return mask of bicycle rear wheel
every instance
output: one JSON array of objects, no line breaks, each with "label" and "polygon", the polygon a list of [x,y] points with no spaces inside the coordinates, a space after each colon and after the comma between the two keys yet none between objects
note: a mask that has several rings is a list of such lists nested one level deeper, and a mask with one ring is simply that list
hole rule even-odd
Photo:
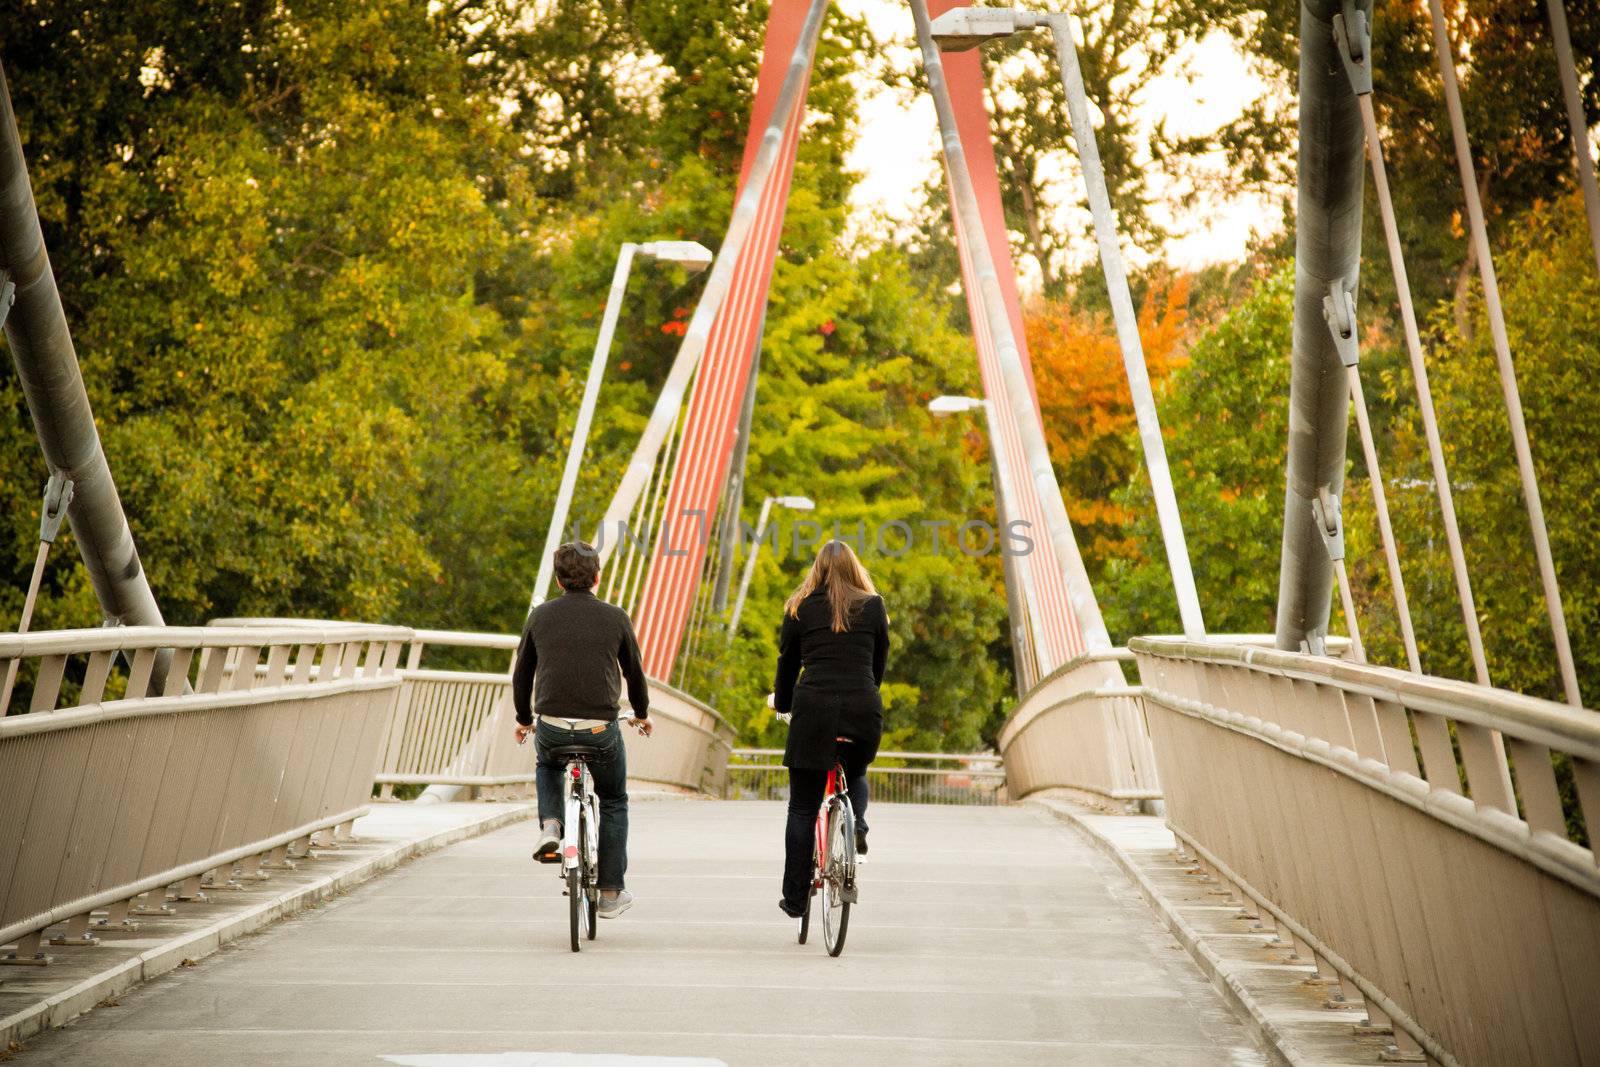
[{"label": "bicycle rear wheel", "polygon": [[802,945],[807,942],[812,910],[812,901],[814,894],[808,889],[804,910],[798,920],[798,943]]},{"label": "bicycle rear wheel", "polygon": [[581,940],[586,932],[585,928],[589,913],[580,868],[571,868],[566,873],[566,893],[569,903],[570,948],[573,953],[579,952]]},{"label": "bicycle rear wheel", "polygon": [[583,881],[585,908],[585,931],[587,940],[594,941],[598,932],[597,914],[600,892],[598,885],[597,857],[590,853],[591,838],[590,814],[586,811],[580,818],[580,828],[579,841],[580,845],[579,870],[583,872]]},{"label": "bicycle rear wheel", "polygon": [[854,891],[855,861],[853,815],[847,800],[837,796],[830,805],[827,847],[822,878],[824,943],[830,956],[837,957],[843,952]]}]

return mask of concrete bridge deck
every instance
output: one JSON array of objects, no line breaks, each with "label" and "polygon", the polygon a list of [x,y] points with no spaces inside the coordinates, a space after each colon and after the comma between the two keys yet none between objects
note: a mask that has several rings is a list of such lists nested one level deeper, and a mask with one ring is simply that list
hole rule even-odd
[{"label": "concrete bridge deck", "polygon": [[874,807],[872,849],[844,957],[830,960],[817,942],[800,947],[776,907],[782,808],[775,804],[649,798],[634,802],[630,883],[640,902],[576,956],[567,951],[565,903],[551,871],[527,860],[535,829],[528,821],[444,849],[163,978],[28,1044],[17,1063],[190,1063],[623,1064],[635,1057],[733,1065],[813,1062],[1232,1065],[1266,1062],[1249,1035],[1113,863],[1057,822],[1033,808]]}]

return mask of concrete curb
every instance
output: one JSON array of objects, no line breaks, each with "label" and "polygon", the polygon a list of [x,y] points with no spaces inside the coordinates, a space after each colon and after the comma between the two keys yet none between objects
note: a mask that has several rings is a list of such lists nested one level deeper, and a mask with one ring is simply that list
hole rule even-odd
[{"label": "concrete curb", "polygon": [[515,807],[486,814],[484,818],[396,844],[354,866],[294,888],[208,926],[187,933],[112,966],[0,1021],[0,1060],[11,1046],[43,1031],[61,1026],[109,998],[121,995],[141,983],[213,953],[227,943],[304,910],[414,858],[532,817],[536,809],[521,803]]},{"label": "concrete curb", "polygon": [[1278,1067],[1306,1067],[1318,1061],[1309,1056],[1289,1038],[1245,985],[1238,965],[1221,957],[1205,943],[1204,936],[1186,921],[1178,911],[1120,847],[1083,819],[1071,805],[1048,798],[1031,798],[1023,803],[1039,807],[1072,827],[1098,849],[1119,865],[1135,884],[1166,927],[1197,963],[1210,982],[1257,1036],[1270,1061]]}]

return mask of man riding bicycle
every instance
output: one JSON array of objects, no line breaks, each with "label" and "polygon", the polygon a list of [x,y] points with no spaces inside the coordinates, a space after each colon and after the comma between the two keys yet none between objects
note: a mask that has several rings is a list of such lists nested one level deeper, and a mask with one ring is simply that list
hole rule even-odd
[{"label": "man riding bicycle", "polygon": [[518,744],[534,733],[538,806],[542,832],[533,857],[541,862],[560,862],[563,762],[552,754],[557,750],[577,747],[592,751],[587,761],[599,802],[599,916],[615,918],[630,907],[634,898],[624,887],[627,835],[626,755],[618,719],[622,683],[625,678],[634,723],[647,737],[653,729],[648,717],[649,695],[636,637],[627,612],[597,598],[593,591],[600,575],[597,550],[583,541],[561,545],[554,554],[555,577],[565,593],[537,606],[527,617],[513,668],[512,687]]}]

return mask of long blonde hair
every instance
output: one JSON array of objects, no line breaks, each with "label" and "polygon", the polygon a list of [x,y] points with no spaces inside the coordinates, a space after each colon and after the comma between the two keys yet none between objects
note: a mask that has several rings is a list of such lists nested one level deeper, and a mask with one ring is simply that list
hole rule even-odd
[{"label": "long blonde hair", "polygon": [[825,584],[832,615],[832,632],[848,631],[850,620],[868,598],[878,595],[869,574],[849,545],[841,540],[829,540],[819,551],[808,573],[785,603],[784,610],[788,616],[797,617],[800,604],[821,585]]}]

